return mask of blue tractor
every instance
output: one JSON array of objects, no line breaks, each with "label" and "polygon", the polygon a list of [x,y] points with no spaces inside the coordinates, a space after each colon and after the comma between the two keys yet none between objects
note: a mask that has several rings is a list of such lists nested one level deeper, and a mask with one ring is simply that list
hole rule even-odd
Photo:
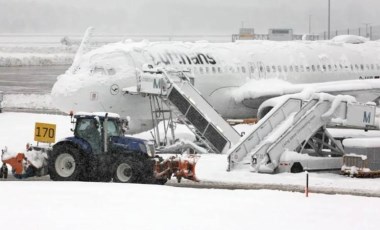
[{"label": "blue tractor", "polygon": [[[125,122],[117,114],[107,113],[78,113],[72,116],[72,123],[75,124],[74,132],[74,136],[65,138],[56,143],[48,155],[48,172],[52,180],[61,181],[112,181],[126,183],[157,183],[164,184],[168,179],[165,173],[159,173],[155,172],[157,161],[157,157],[155,157],[155,149],[153,143],[142,139],[124,136],[124,127]],[[159,177],[154,175],[160,175]]]}]

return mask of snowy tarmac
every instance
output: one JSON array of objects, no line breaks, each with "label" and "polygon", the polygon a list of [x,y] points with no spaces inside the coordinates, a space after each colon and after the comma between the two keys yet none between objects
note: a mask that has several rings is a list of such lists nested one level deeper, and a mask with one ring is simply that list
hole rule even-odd
[{"label": "snowy tarmac", "polygon": [[[378,229],[379,222],[377,218],[380,213],[380,200],[378,196],[380,189],[380,179],[357,179],[329,173],[310,173],[311,194],[307,199],[302,192],[305,179],[305,173],[295,174],[286,173],[270,175],[238,171],[226,172],[227,161],[225,155],[203,154],[197,163],[197,174],[202,183],[198,184],[187,182],[177,185],[175,180],[170,181],[167,186],[131,184],[76,182],[60,182],[48,181],[48,177],[34,179],[26,181],[0,181],[0,220],[13,229],[23,229],[27,228],[42,229],[105,229],[113,228],[120,229],[239,229],[257,228],[274,229],[282,228],[304,229],[306,225],[308,229]],[[56,115],[5,112],[0,114],[0,146],[7,145],[10,153],[24,152],[26,142],[33,143],[34,122],[57,123],[57,140],[71,134],[71,124],[68,116]],[[349,192],[357,192],[376,197],[363,197],[347,195],[333,195],[315,194],[321,189],[330,194]],[[181,188],[172,186],[183,186],[195,188]],[[287,192],[277,190],[294,191]]]},{"label": "snowy tarmac", "polygon": [[[248,171],[238,171],[227,172],[227,156],[216,154],[207,154],[200,157],[196,169],[197,177],[205,183],[198,185],[190,183],[185,183],[185,185],[193,187],[219,188],[236,189],[273,189],[302,192],[305,184],[305,173],[294,174],[290,173],[272,174],[264,174],[252,173]],[[73,135],[70,130],[72,127],[69,116],[26,113],[20,113],[6,112],[0,114],[0,147],[7,146],[10,153],[24,152],[26,143],[33,143],[34,125],[35,122],[53,123],[57,125],[57,141],[62,138]],[[310,183],[311,191],[326,193],[353,194],[375,196],[380,197],[380,178],[373,179],[359,178],[351,178],[341,175],[337,172],[318,172],[310,174]],[[191,132],[184,127],[179,125],[177,129],[180,136],[185,137],[191,137]],[[371,136],[380,135],[380,133],[372,131]],[[172,185],[177,185],[174,179]],[[144,134],[142,134],[137,137],[144,137]]]},{"label": "snowy tarmac", "polygon": [[62,74],[68,69],[68,65],[62,65],[60,66],[24,66],[4,67],[0,67],[0,91],[2,91],[6,94],[43,94],[50,93],[52,87],[56,81],[57,77]]}]

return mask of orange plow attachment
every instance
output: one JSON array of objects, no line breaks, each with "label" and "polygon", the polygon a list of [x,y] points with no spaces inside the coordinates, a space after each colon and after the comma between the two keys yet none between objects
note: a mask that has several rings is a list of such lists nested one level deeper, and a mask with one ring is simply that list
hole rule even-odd
[{"label": "orange plow attachment", "polygon": [[164,178],[169,179],[173,176],[176,177],[178,182],[180,183],[182,178],[188,179],[194,181],[198,182],[200,181],[196,178],[195,171],[195,167],[197,162],[199,158],[199,156],[195,155],[189,155],[185,158],[183,158],[176,156],[172,156],[167,159],[160,162],[156,161],[155,167],[154,174],[157,179],[162,179]]},{"label": "orange plow attachment", "polygon": [[3,161],[3,163],[9,164],[15,172],[17,174],[22,174],[24,171],[24,163],[25,155],[22,153],[18,153],[16,156],[5,160],[1,160]]}]

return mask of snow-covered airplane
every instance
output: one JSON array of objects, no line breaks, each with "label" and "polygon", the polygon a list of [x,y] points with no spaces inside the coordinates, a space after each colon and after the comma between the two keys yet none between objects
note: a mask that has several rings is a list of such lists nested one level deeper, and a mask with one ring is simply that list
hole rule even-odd
[{"label": "snow-covered airplane", "polygon": [[[151,42],[145,41],[139,42],[125,41],[106,45],[85,53],[82,44],[72,65],[67,72],[59,77],[52,90],[53,101],[58,108],[64,112],[75,111],[108,111],[131,117],[130,131],[135,132],[150,129],[152,125],[149,102],[147,98],[123,93],[121,89],[136,85],[136,78],[138,71],[145,64],[163,65],[180,69],[187,68],[194,74],[195,86],[224,118],[251,118],[256,116],[261,117],[273,107],[275,102],[274,98],[283,95],[300,92],[307,88],[320,92],[336,94],[349,94],[364,102],[376,100],[380,95],[380,42],[368,41],[364,38],[352,36],[343,36],[327,41],[293,41],[285,42],[263,41],[241,41],[232,43],[184,42]],[[86,43],[89,39],[85,39],[82,43]]]}]

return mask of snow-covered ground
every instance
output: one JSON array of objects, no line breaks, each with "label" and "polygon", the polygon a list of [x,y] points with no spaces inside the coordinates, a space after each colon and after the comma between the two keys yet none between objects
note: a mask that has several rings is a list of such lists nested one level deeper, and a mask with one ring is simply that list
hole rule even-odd
[{"label": "snow-covered ground", "polygon": [[77,46],[65,46],[60,44],[54,45],[41,46],[41,44],[31,45],[14,45],[0,44],[0,67],[19,66],[47,65],[67,65],[72,63],[73,59]]},{"label": "snow-covered ground", "polygon": [[[178,188],[164,186],[129,184],[32,181],[0,181],[0,219],[13,229],[35,228],[40,229],[65,229],[69,227],[76,229],[106,229],[110,228],[137,229],[239,229],[255,228],[276,229],[280,228],[305,229],[378,229],[380,222],[376,219],[380,213],[380,199],[376,198],[335,195],[310,194],[308,199],[301,193],[297,193],[263,190],[233,190]],[[24,152],[26,142],[33,142],[34,122],[57,123],[57,140],[71,134],[71,125],[69,116],[7,112],[0,114],[0,146],[7,146],[10,153]],[[226,172],[227,162],[225,155],[201,155],[196,168],[199,180],[229,183],[259,183],[289,185],[303,185],[305,181],[305,174],[292,174],[284,173],[275,175],[257,174],[242,171]],[[355,179],[329,173],[310,173],[310,187],[339,188],[353,190],[380,191],[380,179]],[[183,137],[192,137],[183,127],[178,127]],[[237,127],[241,130],[248,127]]]},{"label": "snow-covered ground", "polygon": [[359,229],[374,230],[379,228],[379,213],[380,199],[335,195],[320,195],[312,194],[308,199],[299,193],[282,192],[263,190],[254,191],[250,190],[228,190],[177,188],[165,186],[107,183],[88,183],[70,182],[66,183],[48,182],[2,182],[0,191],[1,201],[0,210],[3,226],[13,229],[137,229],[179,229],[183,230],[206,229],[230,230],[235,229],[308,229],[312,230],[329,229]]},{"label": "snow-covered ground", "polygon": [[[69,116],[40,114],[6,112],[0,114],[0,148],[7,146],[9,153],[15,155],[19,152],[24,152],[27,143],[34,143],[33,139],[34,135],[34,122],[53,123],[57,125],[56,140],[72,135],[71,128],[73,128]],[[227,159],[226,155],[212,154],[201,155],[196,168],[198,178],[205,181],[240,183],[256,183],[297,185],[302,186],[305,184],[305,174],[300,174],[283,173],[279,174],[264,174],[252,173],[244,170],[227,172]],[[311,173],[310,178],[311,187],[336,188],[362,190],[371,191],[380,191],[380,179],[364,179],[350,178],[334,173]],[[177,125],[177,137],[191,140],[195,137],[184,125]],[[372,131],[370,134],[363,131],[356,131],[355,136],[365,137],[366,135],[373,136],[380,136],[380,132]],[[246,131],[252,128],[248,125],[240,125],[236,127],[238,131]],[[149,139],[151,136],[150,132],[146,132],[134,136]]]}]

